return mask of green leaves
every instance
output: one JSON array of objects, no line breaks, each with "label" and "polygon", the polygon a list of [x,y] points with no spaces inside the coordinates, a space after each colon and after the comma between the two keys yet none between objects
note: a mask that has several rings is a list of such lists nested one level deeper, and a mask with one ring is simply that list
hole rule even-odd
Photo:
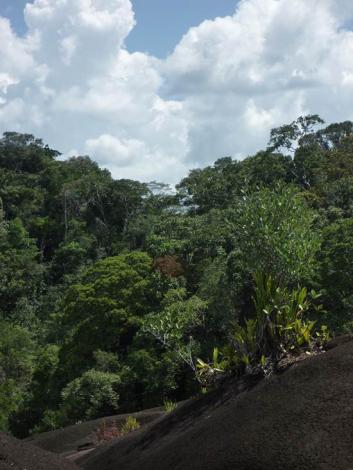
[{"label": "green leaves", "polygon": [[178,406],[176,402],[174,402],[171,400],[166,399],[163,403],[164,409],[167,412],[165,413],[170,413],[174,411],[177,407]]},{"label": "green leaves", "polygon": [[297,120],[288,125],[285,125],[271,130],[271,135],[268,150],[272,152],[283,148],[285,149],[294,151],[298,141],[303,140],[314,133],[315,127],[324,123],[324,121],[317,115],[300,116]]},{"label": "green leaves", "polygon": [[[120,402],[125,407],[147,407],[159,404],[164,396],[186,397],[196,390],[190,372],[202,383],[213,381],[226,370],[236,371],[258,367],[267,372],[280,356],[311,348],[312,343],[326,341],[329,335],[323,319],[339,331],[350,331],[353,323],[353,122],[336,123],[318,130],[323,122],[317,115],[305,116],[272,131],[269,148],[241,161],[226,157],[205,168],[192,170],[173,191],[156,182],[146,184],[130,180],[115,180],[87,156],[57,161],[58,153],[28,134],[6,133],[0,141],[0,316],[8,320],[0,326],[0,420],[4,429],[9,417],[22,437],[39,422],[49,427],[115,410]],[[327,312],[320,308],[321,296]]]},{"label": "green leaves", "polygon": [[163,303],[163,310],[159,313],[152,314],[147,317],[143,326],[143,330],[153,336],[162,344],[175,353],[176,359],[184,362],[196,373],[195,356],[199,346],[192,336],[194,329],[203,324],[203,315],[208,304],[195,296],[186,300],[186,293],[185,289],[175,289],[167,293]]},{"label": "green leaves", "polygon": [[243,266],[253,274],[258,270],[268,273],[280,284],[293,284],[311,278],[315,268],[315,256],[320,244],[320,237],[314,227],[315,213],[306,207],[305,203],[298,193],[294,188],[281,185],[274,190],[265,189],[246,195],[234,209],[233,217],[235,222],[236,237]]},{"label": "green leaves", "polygon": [[[246,319],[244,325],[237,325],[234,335],[234,346],[238,360],[246,365],[266,364],[267,357],[275,361],[288,352],[292,352],[304,346],[310,349],[314,341],[314,332],[316,321],[305,319],[306,315],[315,308],[308,295],[306,288],[299,288],[292,290],[279,286],[271,277],[259,272],[255,274],[255,294],[253,299],[255,310],[255,317]],[[314,300],[320,298],[318,294],[314,291]],[[326,332],[326,328],[322,332]]]},{"label": "green leaves", "polygon": [[9,222],[2,220],[2,214],[0,214],[0,318],[8,318],[15,314],[16,306],[23,300],[27,301],[29,304],[34,301],[38,294],[41,286],[43,268],[38,262],[38,251],[35,245],[35,241],[30,238],[20,219],[15,219]]},{"label": "green leaves", "polygon": [[28,331],[3,320],[0,320],[0,430],[4,431],[8,431],[8,420],[11,414],[18,410],[26,396],[34,368],[36,346],[31,337]]},{"label": "green leaves", "polygon": [[103,372],[92,369],[82,374],[82,376],[75,379],[66,385],[62,392],[62,404],[58,412],[63,415],[62,419],[65,424],[84,420],[88,420],[96,417],[114,413],[118,410],[119,396],[118,389],[121,379],[119,375],[106,372]]},{"label": "green leaves", "polygon": [[338,328],[345,329],[345,323],[349,329],[353,321],[353,287],[352,283],[353,273],[353,218],[347,218],[325,228],[323,232],[323,242],[321,251],[318,257],[320,264],[320,282],[324,289],[326,305],[332,315],[327,319]]}]

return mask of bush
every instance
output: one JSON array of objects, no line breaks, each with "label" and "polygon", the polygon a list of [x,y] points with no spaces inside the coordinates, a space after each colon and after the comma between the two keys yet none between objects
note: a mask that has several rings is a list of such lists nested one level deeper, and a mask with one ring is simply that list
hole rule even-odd
[{"label": "bush", "polygon": [[165,400],[163,406],[164,404],[164,408],[167,413],[171,413],[173,411],[177,408],[177,403],[170,400]]},{"label": "bush", "polygon": [[106,415],[115,413],[118,409],[119,396],[117,389],[121,382],[120,376],[116,374],[98,371],[93,369],[86,372],[80,377],[75,379],[67,385],[62,392],[62,404],[60,408],[64,424],[68,424],[100,417]]},{"label": "bush", "polygon": [[[255,318],[247,318],[243,326],[238,325],[234,334],[233,343],[237,361],[242,362],[247,366],[258,364],[265,365],[268,361],[275,362],[284,355],[297,351],[302,348],[311,349],[315,341],[314,333],[316,322],[305,318],[310,310],[320,311],[322,307],[312,303],[320,296],[313,290],[309,295],[306,288],[299,288],[292,290],[278,286],[271,276],[267,276],[261,273],[255,273],[255,294],[253,299],[255,310]],[[322,332],[316,334],[316,338],[321,335],[326,339],[326,328],[322,326]]]},{"label": "bush", "polygon": [[143,331],[153,336],[165,347],[174,353],[176,361],[186,364],[196,374],[195,354],[199,347],[199,342],[193,338],[193,333],[199,328],[201,328],[204,322],[204,314],[207,308],[207,303],[195,295],[187,299],[187,293],[184,288],[170,290],[166,295],[162,305],[163,311],[147,316],[143,327]]},{"label": "bush", "polygon": [[207,387],[215,385],[220,377],[227,371],[236,371],[237,373],[252,372],[260,368],[265,373],[270,372],[275,364],[284,356],[296,354],[302,351],[311,351],[320,346],[329,339],[328,328],[323,325],[318,331],[316,321],[308,319],[309,313],[320,313],[322,309],[321,305],[316,306],[314,301],[321,296],[312,290],[309,296],[306,288],[299,288],[292,290],[279,286],[271,277],[260,273],[254,275],[255,287],[253,301],[255,313],[253,317],[245,319],[244,324],[236,326],[234,334],[229,345],[220,353],[217,348],[213,349],[213,362],[207,363],[199,359],[197,364],[200,383]]},{"label": "bush", "polygon": [[132,416],[129,416],[126,420],[124,424],[122,426],[120,431],[122,435],[124,435],[134,431],[140,428],[140,424],[136,418]]},{"label": "bush", "polygon": [[243,200],[235,207],[233,216],[235,221],[237,248],[234,253],[247,272],[253,274],[257,271],[268,273],[280,285],[294,285],[312,278],[315,268],[315,255],[320,247],[320,237],[315,227],[316,214],[308,208],[302,196],[296,188],[279,185],[273,190],[266,188],[244,196]]},{"label": "bush", "polygon": [[115,422],[109,424],[104,420],[99,426],[95,433],[98,443],[107,442],[108,442],[119,437],[121,437],[121,433],[117,426]]},{"label": "bush", "polygon": [[132,416],[128,416],[124,424],[119,428],[116,422],[108,423],[105,419],[101,422],[95,433],[96,438],[98,443],[108,442],[123,436],[140,428],[140,424],[136,418]]}]

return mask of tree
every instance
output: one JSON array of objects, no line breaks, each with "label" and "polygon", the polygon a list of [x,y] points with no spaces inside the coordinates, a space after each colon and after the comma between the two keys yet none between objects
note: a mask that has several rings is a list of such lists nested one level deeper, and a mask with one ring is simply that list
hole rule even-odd
[{"label": "tree", "polygon": [[266,188],[254,193],[245,196],[234,209],[233,216],[236,244],[236,248],[232,254],[233,258],[240,257],[241,263],[247,271],[253,274],[259,270],[272,276],[275,281],[281,285],[294,285],[303,280],[311,280],[315,269],[315,256],[320,244],[319,234],[315,229],[315,212],[308,208],[303,198],[294,187],[288,187],[281,185],[274,190]]},{"label": "tree", "polygon": [[228,157],[217,160],[214,165],[201,169],[192,170],[186,178],[185,178],[177,185],[178,195],[182,203],[199,213],[204,213],[213,208],[223,208],[228,206],[234,198],[240,193],[242,182],[239,178],[240,163]]},{"label": "tree", "polygon": [[34,240],[30,238],[20,219],[15,219],[9,222],[4,221],[0,213],[0,315],[4,318],[9,318],[16,313],[17,317],[20,321],[27,322],[17,307],[21,308],[26,303],[30,304],[34,302],[41,288],[42,274],[42,268],[38,262],[38,252]]},{"label": "tree", "polygon": [[135,335],[143,323],[143,317],[157,307],[162,295],[158,290],[158,276],[153,271],[152,260],[146,253],[133,252],[99,261],[83,274],[80,284],[75,285],[70,288],[64,301],[64,307],[62,323],[67,335],[67,339],[64,344],[60,353],[60,360],[59,369],[61,369],[66,382],[78,376],[92,365],[94,351],[99,349],[124,355],[131,344]]},{"label": "tree", "polygon": [[312,142],[312,138],[315,134],[315,130],[317,126],[322,124],[325,122],[317,115],[308,115],[306,116],[301,116],[290,124],[285,125],[272,129],[268,146],[268,151],[272,152],[284,149],[294,152],[298,144]]},{"label": "tree", "polygon": [[353,132],[353,123],[350,121],[343,121],[345,122],[331,124],[325,128],[321,129],[316,132],[316,138],[320,145],[323,149],[328,151],[334,149],[339,149],[346,140],[347,138],[352,136]]},{"label": "tree", "polygon": [[323,232],[323,240],[321,250],[318,256],[320,264],[320,282],[326,294],[326,305],[327,309],[330,313],[328,320],[337,328],[341,329],[353,324],[353,287],[352,283],[353,273],[353,218],[338,221],[326,227]]},{"label": "tree", "polygon": [[[348,177],[340,178],[339,180],[331,182],[322,187],[318,193],[321,199],[321,206],[324,208],[329,221],[334,222],[338,219],[343,218],[352,218],[353,214],[353,175]],[[336,220],[332,220],[333,217]]]},{"label": "tree", "polygon": [[196,376],[197,369],[195,355],[198,351],[199,345],[198,341],[194,339],[192,335],[196,328],[201,326],[203,322],[203,317],[208,304],[195,296],[186,300],[186,291],[183,289],[176,289],[168,292],[163,302],[163,310],[159,313],[149,315],[146,319],[143,327],[145,331],[153,336],[164,346],[173,352],[177,361],[182,361],[191,369]]},{"label": "tree", "polygon": [[271,187],[280,182],[284,182],[288,183],[294,180],[293,169],[293,163],[290,156],[285,156],[280,153],[273,153],[264,151],[260,151],[255,155],[247,158],[240,162],[239,163],[239,177],[241,181],[243,181],[242,189],[244,190],[257,189],[264,186]]},{"label": "tree", "polygon": [[119,407],[119,398],[118,387],[121,381],[120,375],[108,372],[103,372],[92,369],[85,372],[79,377],[75,379],[66,385],[61,394],[62,400],[58,413],[59,420],[65,425],[72,424],[84,420],[88,420],[104,416],[115,414]]},{"label": "tree", "polygon": [[48,162],[54,159],[61,154],[57,151],[53,150],[43,144],[42,140],[36,138],[30,134],[22,134],[14,132],[6,132],[0,140],[0,166],[16,172],[20,172],[37,173],[43,170]]},{"label": "tree", "polygon": [[29,383],[30,383],[34,365],[35,345],[27,331],[19,326],[15,326],[8,322],[0,319],[0,431],[8,431],[8,422],[11,415],[18,410],[25,397]]},{"label": "tree", "polygon": [[[293,309],[289,324],[282,324],[279,317],[293,301],[304,299],[299,285],[322,290],[327,314],[336,331],[348,331],[353,323],[352,265],[353,201],[353,123],[348,121],[325,126],[318,116],[310,115],[273,130],[268,148],[239,162],[227,156],[204,168],[192,170],[180,183],[175,192],[157,181],[147,184],[125,179],[116,180],[86,155],[58,161],[58,153],[30,134],[6,133],[0,140],[0,352],[0,403],[2,428],[24,437],[34,430],[43,430],[117,411],[128,412],[160,404],[169,395],[180,401],[195,392],[195,357],[213,358],[213,366],[225,361],[223,350],[234,333],[234,323],[246,337],[255,323],[246,323],[258,316],[258,340],[267,326],[265,342],[255,355],[258,362],[264,348],[270,354],[271,331],[288,334],[303,326],[305,336],[311,319],[299,326],[300,307]],[[263,277],[258,286],[268,290],[270,300],[253,311],[254,275],[259,271]]]}]

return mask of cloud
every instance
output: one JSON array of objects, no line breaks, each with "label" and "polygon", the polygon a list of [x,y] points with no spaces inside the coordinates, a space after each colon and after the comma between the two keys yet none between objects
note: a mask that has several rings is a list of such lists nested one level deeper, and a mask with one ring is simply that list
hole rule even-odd
[{"label": "cloud", "polygon": [[138,140],[132,139],[124,139],[122,140],[108,134],[104,134],[95,139],[88,139],[86,142],[86,147],[87,153],[96,155],[102,165],[122,167],[131,164],[139,155],[143,155],[146,151],[144,143]]},{"label": "cloud", "polygon": [[[353,119],[353,113],[349,104],[353,98],[351,83],[353,67],[353,34],[342,27],[342,18],[336,15],[338,10],[335,2],[323,0],[242,0],[233,16],[206,21],[186,34],[163,66],[167,76],[165,92],[167,96],[178,96],[183,102],[184,107],[193,115],[189,129],[190,143],[190,155],[196,155],[201,146],[198,161],[205,164],[211,159],[206,149],[212,149],[214,156],[228,155],[252,153],[265,144],[270,128],[296,118],[299,114],[320,112],[327,120]],[[352,14],[351,2],[340,1],[341,6],[346,8],[346,13]]]},{"label": "cloud", "polygon": [[[1,46],[0,63],[0,70],[2,76],[6,75],[8,77],[23,77],[34,64],[32,54],[32,41],[24,41],[16,36],[15,32],[12,30],[10,22],[7,19],[0,17],[0,42]],[[14,80],[13,78],[8,78],[8,82]]]},{"label": "cloud", "polygon": [[73,148],[82,154],[88,153],[117,177],[176,182],[192,167],[208,164],[225,155],[243,157],[265,146],[270,128],[292,120],[302,113],[318,113],[328,120],[353,119],[353,34],[348,25],[353,15],[352,0],[241,0],[232,16],[205,21],[187,32],[167,59],[161,60],[141,52],[129,53],[124,42],[136,23],[130,0],[37,0],[26,6],[24,14],[29,31],[24,38],[17,36],[8,20],[0,17],[0,41],[2,48],[0,59],[0,131],[13,130],[33,133],[68,155]]}]

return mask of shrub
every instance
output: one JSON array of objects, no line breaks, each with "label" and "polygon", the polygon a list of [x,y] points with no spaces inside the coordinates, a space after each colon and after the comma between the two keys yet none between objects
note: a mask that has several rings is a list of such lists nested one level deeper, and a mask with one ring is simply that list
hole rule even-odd
[{"label": "shrub", "polygon": [[199,347],[199,343],[193,337],[193,333],[197,328],[201,328],[204,322],[204,314],[207,308],[207,303],[195,295],[187,299],[187,292],[183,287],[178,289],[172,289],[166,294],[162,305],[163,309],[162,312],[151,314],[146,317],[143,327],[144,332],[153,336],[164,346],[174,354],[176,361],[183,362],[188,365],[196,375],[195,354]]},{"label": "shrub", "polygon": [[64,420],[64,424],[68,424],[83,420],[87,420],[97,418],[101,416],[112,414],[118,410],[119,395],[117,389],[121,382],[120,375],[106,372],[102,372],[92,369],[86,372],[65,386],[61,394],[63,402],[60,408]]},{"label": "shrub", "polygon": [[111,423],[107,423],[105,420],[101,422],[95,433],[98,443],[107,442],[120,437],[122,435],[115,422]]},{"label": "shrub", "polygon": [[271,277],[260,273],[254,275],[255,287],[253,300],[254,308],[254,316],[245,320],[243,325],[237,324],[234,334],[229,345],[220,353],[217,348],[213,349],[213,362],[207,363],[198,358],[197,363],[199,382],[204,386],[208,387],[216,384],[225,372],[231,371],[239,373],[246,371],[252,372],[260,368],[265,373],[271,372],[273,365],[286,355],[292,355],[304,350],[311,351],[316,347],[320,348],[329,338],[329,332],[324,324],[319,331],[316,322],[305,317],[311,312],[321,312],[322,306],[318,306],[313,302],[321,296],[312,290],[309,295],[306,288],[299,288],[292,290],[279,286]]},{"label": "shrub", "polygon": [[315,271],[316,260],[315,256],[320,247],[320,236],[315,227],[316,214],[308,208],[302,196],[298,192],[297,188],[278,185],[275,189],[263,188],[256,192],[245,194],[243,198],[235,208],[232,217],[235,222],[236,249],[233,254],[236,258],[240,257],[239,262],[247,272],[253,274],[257,271],[261,271],[270,275],[279,285],[294,285],[312,278]]},{"label": "shrub", "polygon": [[302,348],[311,349],[319,336],[323,336],[326,341],[327,337],[325,326],[320,333],[316,331],[316,339],[314,333],[316,322],[305,318],[310,310],[320,311],[322,307],[312,303],[320,296],[313,290],[309,295],[306,288],[299,288],[292,290],[278,286],[271,276],[267,276],[261,273],[256,273],[254,277],[255,281],[255,294],[253,300],[255,311],[255,317],[246,319],[244,325],[236,327],[233,342],[236,358],[239,362],[243,362],[246,366],[257,364],[265,365],[268,361],[275,362],[283,355],[297,351]]},{"label": "shrub", "polygon": [[193,338],[193,333],[199,328],[201,328],[204,322],[204,314],[207,308],[207,303],[195,295],[187,299],[187,294],[186,289],[182,288],[172,289],[166,294],[162,305],[163,311],[154,314],[148,315],[145,320],[143,327],[143,331],[153,336],[164,346],[174,354],[177,361],[185,363],[196,374],[195,354],[199,347],[199,342]]},{"label": "shrub", "polygon": [[171,413],[173,411],[177,408],[177,403],[170,400],[165,400],[163,404],[164,406],[164,408],[167,413]]},{"label": "shrub", "polygon": [[116,422],[108,423],[105,419],[101,422],[95,433],[96,438],[98,443],[107,442],[116,439],[136,430],[140,428],[140,424],[136,418],[132,416],[128,416],[126,420],[119,429]]},{"label": "shrub", "polygon": [[45,411],[41,420],[38,424],[34,426],[33,431],[34,434],[44,433],[45,432],[54,430],[61,426],[64,426],[65,422],[65,418],[63,416],[62,412],[58,410],[51,410],[49,409]]},{"label": "shrub", "polygon": [[202,385],[202,393],[207,390],[208,387],[215,385],[228,367],[229,365],[229,356],[223,355],[224,356],[221,360],[219,348],[213,348],[212,362],[208,363],[204,362],[199,357],[197,360],[197,374],[199,383]]},{"label": "shrub", "polygon": [[125,435],[136,430],[140,428],[140,424],[136,418],[132,416],[129,416],[121,427],[121,435]]}]

